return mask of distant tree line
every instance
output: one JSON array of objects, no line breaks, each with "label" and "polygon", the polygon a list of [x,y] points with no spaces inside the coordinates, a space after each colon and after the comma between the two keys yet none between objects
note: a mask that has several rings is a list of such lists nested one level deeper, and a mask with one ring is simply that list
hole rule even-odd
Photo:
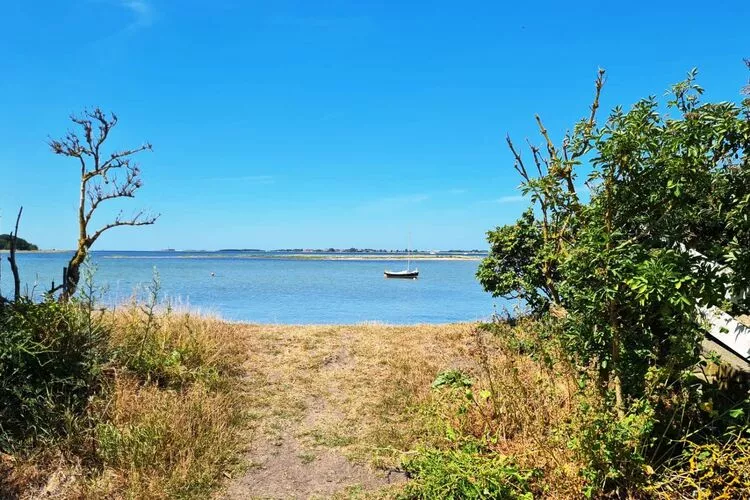
[{"label": "distant tree line", "polygon": [[[16,241],[16,249],[20,251],[34,251],[39,250],[38,246],[29,242],[22,238],[18,237]],[[0,234],[0,250],[10,250],[11,246],[11,242],[13,237],[11,234]]]}]

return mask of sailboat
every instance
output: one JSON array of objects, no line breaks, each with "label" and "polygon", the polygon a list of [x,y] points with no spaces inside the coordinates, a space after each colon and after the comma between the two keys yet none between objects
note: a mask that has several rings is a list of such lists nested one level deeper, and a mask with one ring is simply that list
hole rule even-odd
[{"label": "sailboat", "polygon": [[409,236],[409,248],[407,248],[407,269],[402,271],[393,271],[385,270],[384,273],[385,278],[417,279],[419,272],[417,268],[410,270],[410,256],[411,236]]}]

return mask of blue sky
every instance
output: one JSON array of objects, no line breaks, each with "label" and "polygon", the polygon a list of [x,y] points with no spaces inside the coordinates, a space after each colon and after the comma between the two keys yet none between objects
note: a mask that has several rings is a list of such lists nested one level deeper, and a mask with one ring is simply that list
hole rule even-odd
[{"label": "blue sky", "polygon": [[112,139],[113,148],[152,141],[155,152],[140,156],[145,186],[135,199],[112,208],[146,208],[163,214],[154,227],[113,229],[99,240],[98,249],[345,247],[403,248],[409,231],[415,247],[424,249],[485,248],[485,230],[514,220],[525,206],[515,189],[519,183],[503,139],[507,131],[520,142],[527,137],[538,142],[532,117],[539,112],[556,138],[587,111],[597,67],[608,70],[602,110],[652,94],[658,95],[696,66],[709,99],[739,101],[739,90],[749,77],[741,58],[750,56],[750,1],[711,2],[482,2],[163,0],[4,0],[0,17],[0,232],[7,232],[18,205],[25,205],[22,235],[47,248],[72,248],[76,240],[77,165],[48,151],[45,140],[66,133],[69,113],[97,105],[116,112],[121,120]]}]

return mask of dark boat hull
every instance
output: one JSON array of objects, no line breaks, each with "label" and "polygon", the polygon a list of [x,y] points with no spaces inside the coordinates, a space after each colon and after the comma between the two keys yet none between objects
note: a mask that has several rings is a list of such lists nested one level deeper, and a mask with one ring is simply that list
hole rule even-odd
[{"label": "dark boat hull", "polygon": [[397,272],[385,271],[383,275],[387,278],[412,279],[417,279],[419,272],[417,271],[405,271]]}]

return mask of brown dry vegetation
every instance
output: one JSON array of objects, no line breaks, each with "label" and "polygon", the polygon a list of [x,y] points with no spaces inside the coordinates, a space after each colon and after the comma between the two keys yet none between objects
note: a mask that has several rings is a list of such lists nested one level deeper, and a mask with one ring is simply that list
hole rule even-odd
[{"label": "brown dry vegetation", "polygon": [[[105,316],[115,360],[107,369],[108,389],[91,405],[92,431],[73,446],[63,443],[59,450],[15,460],[10,467],[20,498],[200,498],[218,494],[229,498],[394,497],[404,488],[403,462],[427,448],[452,449],[464,439],[475,438],[491,444],[492,452],[512,456],[519,467],[542,471],[549,489],[538,492],[557,497],[576,497],[580,492],[579,468],[556,430],[569,419],[574,403],[573,377],[558,364],[548,365],[518,354],[503,337],[503,330],[517,340],[534,326],[528,322],[513,328],[500,324],[500,335],[485,332],[470,324],[395,326],[368,324],[345,326],[284,326],[233,324],[216,319],[180,313],[149,314],[134,306]],[[492,395],[471,403],[452,390],[430,388],[437,375],[446,370],[461,370],[473,378],[475,395],[488,390]]]},{"label": "brown dry vegetation", "polygon": [[219,485],[226,472],[236,466],[241,447],[240,434],[244,412],[242,379],[248,347],[243,327],[215,319],[186,314],[160,313],[151,317],[139,307],[131,306],[100,317],[101,327],[109,331],[109,347],[114,359],[104,367],[104,387],[100,396],[93,400],[81,431],[53,447],[22,457],[5,457],[1,497],[39,498],[204,498]]},{"label": "brown dry vegetation", "polygon": [[[566,446],[566,437],[553,433],[571,416],[574,392],[571,374],[550,368],[502,347],[499,337],[479,330],[472,324],[396,326],[367,324],[350,326],[246,326],[250,340],[248,409],[252,418],[248,439],[248,459],[252,466],[245,475],[229,484],[229,498],[306,498],[310,496],[395,496],[402,483],[401,463],[423,448],[454,448],[459,435],[491,439],[494,452],[515,456],[520,466],[543,470],[552,488],[544,493],[560,497],[580,495],[578,468]],[[456,368],[470,374],[476,380],[475,391],[490,390],[495,396],[460,412],[464,396],[430,388],[438,373]],[[531,327],[526,322],[517,331]],[[346,464],[336,457],[346,457]]]}]

